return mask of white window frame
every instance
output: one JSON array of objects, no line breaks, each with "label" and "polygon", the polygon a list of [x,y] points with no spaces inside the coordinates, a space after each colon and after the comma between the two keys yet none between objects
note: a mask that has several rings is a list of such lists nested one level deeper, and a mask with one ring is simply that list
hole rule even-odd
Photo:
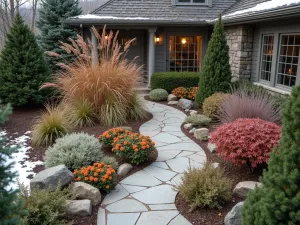
[{"label": "white window frame", "polygon": [[205,3],[196,3],[192,2],[195,0],[188,0],[191,2],[179,2],[179,0],[173,0],[173,5],[178,6],[212,6],[212,0],[205,0]]}]

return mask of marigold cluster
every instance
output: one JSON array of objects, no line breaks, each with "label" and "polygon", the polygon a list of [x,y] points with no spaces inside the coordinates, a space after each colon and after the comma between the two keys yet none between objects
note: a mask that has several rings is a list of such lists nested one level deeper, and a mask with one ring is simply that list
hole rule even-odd
[{"label": "marigold cluster", "polygon": [[113,169],[111,165],[108,165],[102,162],[96,162],[91,166],[81,167],[83,168],[74,170],[74,180],[77,181],[81,181],[92,185],[103,191],[108,193],[112,188],[114,179],[116,175],[116,171]]},{"label": "marigold cluster", "polygon": [[191,100],[195,100],[196,94],[198,90],[198,87],[184,88],[186,87],[177,87],[179,88],[175,88],[172,92],[175,96],[179,98],[183,98]]},{"label": "marigold cluster", "polygon": [[108,146],[112,146],[114,139],[119,136],[122,135],[131,133],[131,131],[127,130],[126,130],[123,128],[113,128],[106,131],[98,137],[99,141],[103,143]]}]

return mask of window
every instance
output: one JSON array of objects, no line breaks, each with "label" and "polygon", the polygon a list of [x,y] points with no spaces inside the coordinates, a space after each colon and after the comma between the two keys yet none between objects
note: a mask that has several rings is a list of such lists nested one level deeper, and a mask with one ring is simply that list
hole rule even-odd
[{"label": "window", "polygon": [[192,72],[196,72],[201,71],[202,41],[202,37],[200,36],[170,36],[169,41],[169,71],[176,72],[188,71]]},{"label": "window", "polygon": [[266,35],[264,36],[263,37],[262,53],[261,60],[262,58],[261,67],[260,79],[266,81],[270,81],[271,77],[272,62],[273,54],[274,36],[272,35]]},{"label": "window", "polygon": [[289,87],[296,85],[296,81],[299,63],[299,59],[300,39],[300,35],[282,35],[281,38],[279,51],[278,62],[277,83],[277,84],[282,85]]},{"label": "window", "polygon": [[173,2],[177,5],[187,6],[192,5],[212,5],[212,0],[173,0]]}]

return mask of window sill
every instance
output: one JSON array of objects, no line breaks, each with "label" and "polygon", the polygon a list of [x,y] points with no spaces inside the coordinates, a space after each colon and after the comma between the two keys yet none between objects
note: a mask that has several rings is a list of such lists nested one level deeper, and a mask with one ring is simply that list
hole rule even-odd
[{"label": "window sill", "polygon": [[286,95],[290,95],[291,93],[291,91],[288,91],[280,89],[273,87],[271,87],[267,85],[257,82],[252,82],[256,85],[261,86],[270,91],[278,94]]}]

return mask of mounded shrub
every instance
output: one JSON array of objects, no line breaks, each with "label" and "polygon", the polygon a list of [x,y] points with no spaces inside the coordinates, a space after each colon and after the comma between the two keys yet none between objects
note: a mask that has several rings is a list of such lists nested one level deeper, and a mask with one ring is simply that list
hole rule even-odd
[{"label": "mounded shrub", "polygon": [[215,168],[207,162],[203,168],[191,168],[185,172],[182,178],[182,182],[177,186],[179,193],[188,203],[190,207],[190,212],[197,208],[202,208],[207,207],[212,208],[216,208],[220,209],[225,202],[231,200],[231,193],[232,181],[224,176],[224,171],[220,168]]},{"label": "mounded shrub", "polygon": [[190,87],[194,87],[198,86],[199,79],[200,75],[200,73],[190,72],[157,72],[159,73],[154,73],[151,77],[150,86],[151,84],[151,89],[158,89],[158,88],[167,90],[169,94],[174,89],[178,87],[185,87],[189,88]]},{"label": "mounded shrub", "polygon": [[211,119],[204,115],[197,114],[195,115],[191,115],[187,117],[186,116],[185,123],[190,123],[194,125],[195,126],[207,126],[211,121]]},{"label": "mounded shrub", "polygon": [[40,146],[49,145],[55,142],[56,139],[62,137],[72,130],[74,127],[73,122],[70,117],[69,118],[66,114],[64,110],[59,107],[48,105],[47,104],[45,111],[41,113],[43,114],[34,122],[32,129],[32,141],[34,145]]},{"label": "mounded shrub", "polygon": [[101,162],[105,163],[107,165],[111,165],[113,169],[117,170],[119,166],[119,164],[116,159],[115,157],[105,156],[101,159]]},{"label": "mounded shrub", "polygon": [[254,168],[259,164],[266,163],[272,150],[276,146],[278,146],[281,132],[281,127],[273,123],[269,122],[259,119],[238,119],[231,123],[226,123],[220,126],[211,134],[210,143],[216,144],[216,151],[223,159],[231,162],[238,165],[242,165],[246,164]]},{"label": "mounded shrub", "polygon": [[217,119],[218,119],[220,106],[222,105],[224,98],[225,98],[231,95],[223,93],[222,93],[216,93],[211,96],[205,99],[203,105],[202,104],[203,114],[206,116],[214,120]]},{"label": "mounded shrub", "polygon": [[166,90],[162,89],[155,89],[151,91],[150,94],[150,99],[154,101],[163,101],[167,100],[168,96],[168,92]]},{"label": "mounded shrub", "polygon": [[99,141],[108,146],[112,147],[113,143],[116,138],[120,136],[123,137],[123,135],[132,133],[130,132],[132,131],[126,130],[123,128],[112,128],[106,131],[98,137]]},{"label": "mounded shrub", "polygon": [[114,181],[115,181],[116,177],[116,172],[111,165],[108,165],[102,162],[95,162],[97,163],[93,163],[93,165],[80,168],[81,169],[75,169],[74,172],[74,179],[75,181],[79,181],[87,183],[107,193],[108,193],[112,190]]},{"label": "mounded shrub", "polygon": [[150,153],[154,151],[155,147],[154,148],[155,143],[148,137],[141,135],[137,133],[130,133],[119,137],[115,138],[112,150],[116,155],[121,157],[127,160],[132,164],[138,165],[148,160]]},{"label": "mounded shrub", "polygon": [[104,155],[102,151],[102,146],[99,142],[98,139],[85,133],[73,133],[65,136],[61,138],[57,139],[55,144],[47,149],[45,155],[45,164],[46,168],[56,166],[62,164],[66,165],[70,170],[73,170],[81,167],[90,165],[94,162],[100,161]]},{"label": "mounded shrub", "polygon": [[174,94],[178,99],[183,98],[191,100],[195,100],[196,94],[198,90],[198,87],[193,87],[187,88],[183,87],[179,87],[172,90],[172,94]]},{"label": "mounded shrub", "polygon": [[59,186],[55,191],[44,189],[35,189],[29,191],[27,187],[20,185],[20,199],[23,201],[24,205],[23,207],[25,211],[24,215],[22,219],[23,225],[36,225],[40,224],[55,225],[70,225],[67,221],[63,220],[63,218],[66,214],[66,210],[67,206],[65,201],[71,198],[69,190],[67,189],[60,190]]}]

